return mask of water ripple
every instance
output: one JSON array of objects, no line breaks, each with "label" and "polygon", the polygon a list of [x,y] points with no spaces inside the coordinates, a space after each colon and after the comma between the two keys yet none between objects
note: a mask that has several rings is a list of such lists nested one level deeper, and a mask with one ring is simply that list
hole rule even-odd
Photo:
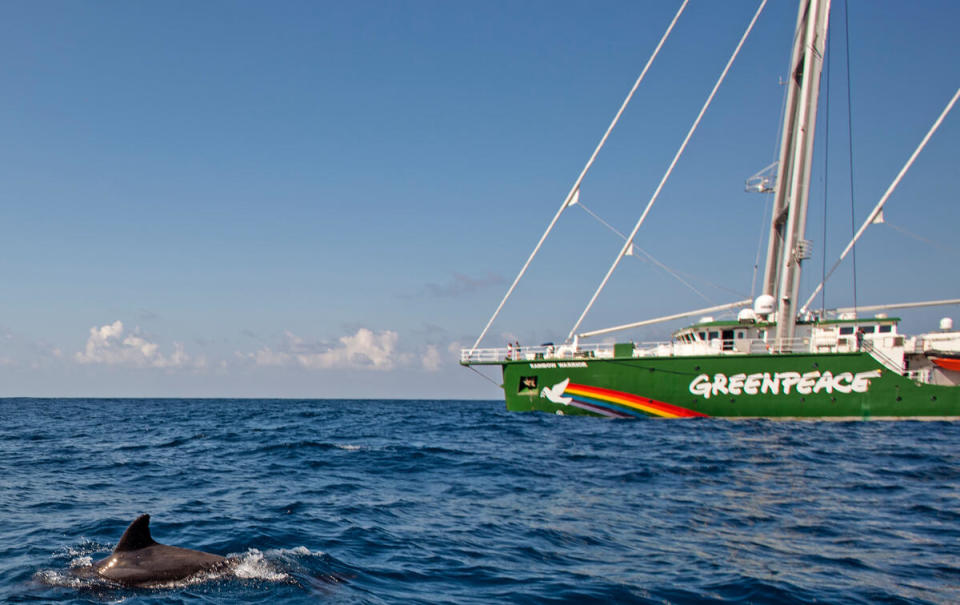
[{"label": "water ripple", "polygon": [[[960,602],[960,423],[787,422],[702,420],[693,422],[623,421],[506,413],[500,403],[447,401],[0,400],[0,602],[135,603],[257,602],[416,603],[701,603],[947,603]],[[74,572],[107,554],[128,523],[141,512],[152,513],[154,537],[162,542],[238,556],[243,563],[232,574],[207,576],[153,589],[125,590]]]}]

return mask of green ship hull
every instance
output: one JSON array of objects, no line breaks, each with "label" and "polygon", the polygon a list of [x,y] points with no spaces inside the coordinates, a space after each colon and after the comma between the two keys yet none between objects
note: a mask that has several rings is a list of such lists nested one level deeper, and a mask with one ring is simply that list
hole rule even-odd
[{"label": "green ship hull", "polygon": [[506,404],[509,410],[622,417],[688,417],[878,419],[930,418],[960,418],[960,388],[920,383],[889,370],[867,353],[842,354],[805,354],[667,357],[501,361]]}]

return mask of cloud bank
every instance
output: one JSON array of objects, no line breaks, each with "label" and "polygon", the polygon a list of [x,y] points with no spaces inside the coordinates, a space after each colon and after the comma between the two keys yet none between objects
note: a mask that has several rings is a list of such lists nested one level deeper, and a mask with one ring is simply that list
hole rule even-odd
[{"label": "cloud bank", "polygon": [[331,346],[318,343],[309,343],[288,331],[284,333],[284,342],[277,351],[269,347],[264,347],[252,354],[241,355],[253,360],[257,366],[298,366],[309,369],[368,369],[385,371],[394,369],[406,356],[396,351],[399,338],[397,331],[387,330],[376,333],[366,328],[359,328],[355,334],[341,337],[336,345]]},{"label": "cloud bank", "polygon": [[118,320],[110,324],[91,328],[84,350],[75,354],[73,359],[78,363],[150,368],[171,368],[200,367],[204,365],[203,360],[194,360],[185,352],[182,344],[174,342],[174,352],[169,355],[164,355],[159,352],[159,346],[140,335],[137,330],[126,334],[122,321]]},{"label": "cloud bank", "polygon": [[[447,360],[436,344],[428,344],[418,353],[399,349],[399,333],[392,330],[373,331],[367,328],[359,328],[354,333],[342,336],[334,342],[308,341],[289,331],[284,332],[279,343],[262,346],[254,352],[238,351],[234,352],[234,363],[262,368],[279,367],[297,367],[309,370],[346,370],[388,371],[418,367],[429,372],[439,372]],[[172,370],[208,370],[206,357],[195,358],[185,352],[182,343],[174,343],[172,352],[165,354],[157,343],[138,329],[126,330],[122,321],[118,320],[112,323],[90,328],[85,347],[71,357],[73,362],[86,365],[101,365],[132,368],[150,368]],[[218,372],[227,371],[233,364],[226,360],[214,364]],[[10,362],[7,358],[0,356],[0,366]]]}]

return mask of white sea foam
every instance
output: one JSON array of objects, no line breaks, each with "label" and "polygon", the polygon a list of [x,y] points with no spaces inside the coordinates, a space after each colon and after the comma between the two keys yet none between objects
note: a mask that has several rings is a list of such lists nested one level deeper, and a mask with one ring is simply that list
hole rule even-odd
[{"label": "white sea foam", "polygon": [[236,563],[232,568],[233,574],[240,579],[250,579],[263,580],[271,582],[283,582],[290,579],[289,575],[277,569],[277,567],[271,563],[263,553],[257,549],[251,549],[239,556]]},{"label": "white sea foam", "polygon": [[46,585],[77,590],[107,588],[113,586],[112,583],[98,576],[88,568],[77,567],[69,569],[46,569],[37,571],[33,577],[36,582]]},{"label": "white sea foam", "polygon": [[113,546],[105,545],[88,539],[82,538],[78,544],[66,546],[53,553],[54,558],[75,560],[90,556],[96,553],[111,550]]},{"label": "white sea foam", "polygon": [[325,553],[318,551],[314,552],[303,546],[299,546],[293,548],[288,551],[280,550],[281,554],[288,552],[295,555],[304,556],[321,556]]},{"label": "white sea foam", "polygon": [[93,560],[92,556],[86,555],[74,557],[69,563],[69,568],[74,569],[89,567],[93,565]]},{"label": "white sea foam", "polygon": [[73,588],[80,588],[91,584],[90,578],[84,578],[62,570],[40,570],[34,576],[35,580],[45,585]]}]

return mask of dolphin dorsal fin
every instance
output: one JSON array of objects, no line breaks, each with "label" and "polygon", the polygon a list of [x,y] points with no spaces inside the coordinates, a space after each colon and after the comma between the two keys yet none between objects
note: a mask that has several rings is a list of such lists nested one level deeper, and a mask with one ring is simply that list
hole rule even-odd
[{"label": "dolphin dorsal fin", "polygon": [[139,517],[130,524],[115,547],[114,552],[131,551],[147,547],[155,543],[150,533],[149,526],[150,515],[144,514]]}]

